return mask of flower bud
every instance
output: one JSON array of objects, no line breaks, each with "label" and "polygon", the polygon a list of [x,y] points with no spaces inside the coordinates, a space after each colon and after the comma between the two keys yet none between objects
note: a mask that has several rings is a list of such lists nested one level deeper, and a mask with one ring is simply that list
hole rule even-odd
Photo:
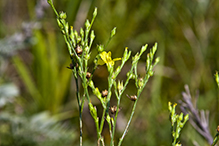
[{"label": "flower bud", "polygon": [[67,17],[66,13],[62,12],[61,11],[59,17],[62,19],[66,19]]},{"label": "flower bud", "polygon": [[123,85],[123,81],[120,82],[119,80],[118,83],[117,88],[119,92],[123,90],[124,86]]},{"label": "flower bud", "polygon": [[104,46],[102,45],[98,45],[98,52],[103,52],[104,50]]}]

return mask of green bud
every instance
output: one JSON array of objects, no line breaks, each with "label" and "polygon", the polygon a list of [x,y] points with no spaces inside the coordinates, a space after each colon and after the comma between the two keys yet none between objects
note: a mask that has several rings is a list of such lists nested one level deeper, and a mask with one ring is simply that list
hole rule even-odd
[{"label": "green bud", "polygon": [[172,109],[171,102],[168,102],[168,108],[171,113],[172,111]]},{"label": "green bud", "polygon": [[188,121],[189,119],[189,114],[186,114],[185,118],[184,116],[184,122]]},{"label": "green bud", "polygon": [[116,28],[115,26],[111,32],[111,36],[110,34],[111,38],[116,34]]},{"label": "green bud", "polygon": [[151,76],[153,76],[153,71],[151,70],[147,73]]},{"label": "green bud", "polygon": [[126,47],[124,52],[122,60],[124,60],[125,61],[129,59],[131,54],[131,51],[128,51],[128,47]]},{"label": "green bud", "polygon": [[76,47],[76,44],[73,30],[73,26],[70,26],[70,38],[73,44],[73,47]]},{"label": "green bud", "polygon": [[96,17],[97,13],[97,9],[96,6],[93,13],[93,17]]},{"label": "green bud", "polygon": [[123,81],[120,82],[119,80],[118,83],[117,88],[120,93],[122,91],[124,87],[123,86]]},{"label": "green bud", "polygon": [[84,55],[84,59],[87,60],[91,59],[90,58],[90,54],[88,53]]},{"label": "green bud", "polygon": [[140,58],[140,57],[138,52],[133,58],[132,56],[133,64],[137,63]]},{"label": "green bud", "polygon": [[88,46],[87,45],[84,49],[84,50],[87,54],[89,51],[90,50]]},{"label": "green bud", "polygon": [[183,128],[184,124],[185,123],[180,122],[179,125],[180,128]]},{"label": "green bud", "polygon": [[146,51],[148,44],[144,45],[146,46],[142,46],[140,53],[140,55]]},{"label": "green bud", "polygon": [[58,25],[61,30],[64,28],[62,24],[58,18],[57,21]]},{"label": "green bud", "polygon": [[75,38],[77,39],[79,36],[78,37],[78,33],[75,29],[74,34]]},{"label": "green bud", "polygon": [[152,49],[152,54],[154,55],[157,49],[157,44],[156,42]]},{"label": "green bud", "polygon": [[86,20],[85,25],[86,28],[90,28],[90,24],[89,20]]},{"label": "green bud", "polygon": [[90,37],[92,43],[93,39],[94,41],[95,36],[94,31],[92,29]]},{"label": "green bud", "polygon": [[94,85],[93,81],[91,79],[88,84],[89,84],[89,85],[93,90],[95,88]]},{"label": "green bud", "polygon": [[178,118],[179,118],[179,121],[182,121],[183,119],[183,114],[182,112]]},{"label": "green bud", "polygon": [[97,118],[97,111],[96,107],[93,106],[91,102],[87,105],[89,105],[89,109],[91,114],[95,121]]},{"label": "green bud", "polygon": [[48,4],[52,5],[52,0],[47,0]]},{"label": "green bud", "polygon": [[178,138],[179,137],[179,133],[177,132],[176,131],[175,137]]},{"label": "green bud", "polygon": [[84,31],[81,27],[80,32],[80,34],[83,39],[84,37]]},{"label": "green bud", "polygon": [[59,17],[62,19],[66,19],[67,17],[66,13],[62,12],[61,11]]},{"label": "green bud", "polygon": [[98,45],[98,52],[103,52],[104,50],[104,46],[102,45]]},{"label": "green bud", "polygon": [[108,114],[106,117],[106,120],[109,124],[110,122],[110,116]]}]

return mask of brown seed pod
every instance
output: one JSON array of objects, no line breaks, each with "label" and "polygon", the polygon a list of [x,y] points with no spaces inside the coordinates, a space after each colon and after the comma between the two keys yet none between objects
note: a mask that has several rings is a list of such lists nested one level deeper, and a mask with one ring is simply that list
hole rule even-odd
[{"label": "brown seed pod", "polygon": [[[116,113],[117,109],[117,106],[113,106],[109,108],[111,114],[114,115]],[[119,111],[121,110],[119,109],[117,110]]]},{"label": "brown seed pod", "polygon": [[135,95],[130,95],[132,96],[126,95],[130,100],[135,101],[137,100],[137,96]]},{"label": "brown seed pod", "polygon": [[219,124],[217,127],[217,132],[219,132]]},{"label": "brown seed pod", "polygon": [[86,77],[88,80],[91,76],[91,73],[89,72],[86,73]]},{"label": "brown seed pod", "polygon": [[70,69],[73,69],[74,67],[72,63],[70,63],[70,65],[66,68]]},{"label": "brown seed pod", "polygon": [[108,91],[107,90],[103,90],[101,94],[102,94],[102,97],[106,97],[108,95]]},{"label": "brown seed pod", "polygon": [[75,50],[77,54],[77,55],[81,55],[83,51],[80,47],[78,44]]},{"label": "brown seed pod", "polygon": [[67,68],[70,69],[74,69],[74,67],[78,68],[76,67],[78,67],[78,63],[77,62],[75,66],[71,63],[70,64]]}]

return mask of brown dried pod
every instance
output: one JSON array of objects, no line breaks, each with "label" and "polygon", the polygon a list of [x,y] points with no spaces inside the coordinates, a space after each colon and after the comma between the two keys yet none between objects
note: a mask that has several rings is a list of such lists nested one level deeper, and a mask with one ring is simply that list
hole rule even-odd
[{"label": "brown dried pod", "polygon": [[107,90],[103,90],[101,94],[102,94],[102,97],[106,97],[108,95],[108,91]]},{"label": "brown dried pod", "polygon": [[135,95],[130,95],[132,96],[126,95],[130,100],[135,101],[137,100],[137,96]]},{"label": "brown dried pod", "polygon": [[77,55],[81,55],[83,51],[80,47],[78,44],[75,50],[77,54]]},{"label": "brown dried pod", "polygon": [[218,133],[219,131],[219,126],[218,124],[217,131]]},{"label": "brown dried pod", "polygon": [[89,72],[86,73],[86,77],[88,80],[91,76],[91,73]]},{"label": "brown dried pod", "polygon": [[[115,114],[117,110],[117,106],[113,106],[109,108],[111,114],[114,115]],[[118,109],[119,111],[121,110],[119,109]]]},{"label": "brown dried pod", "polygon": [[70,65],[66,68],[71,69],[75,68],[74,67],[74,66],[71,62]]},{"label": "brown dried pod", "polygon": [[78,67],[78,63],[77,62],[75,66],[71,63],[70,64],[67,68],[70,69],[74,69],[74,67],[78,68],[76,67]]}]

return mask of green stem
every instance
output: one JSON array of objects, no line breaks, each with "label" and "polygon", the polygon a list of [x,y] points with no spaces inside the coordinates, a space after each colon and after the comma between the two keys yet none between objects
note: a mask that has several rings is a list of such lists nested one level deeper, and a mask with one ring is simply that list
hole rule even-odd
[{"label": "green stem", "polygon": [[[119,109],[121,97],[126,88],[127,84],[128,85],[130,78],[131,77],[127,78],[126,82],[122,90],[119,94],[119,96],[118,94],[116,90],[116,86],[115,89],[115,91],[116,97],[118,95],[117,107],[117,109]],[[115,126],[113,128],[112,137],[111,141],[110,146],[113,146],[113,138],[115,134],[116,125],[118,113],[119,110],[117,110],[115,116],[114,120]],[[132,72],[133,68],[133,66],[131,69]]]},{"label": "green stem", "polygon": [[137,92],[137,99],[134,104],[132,110],[132,112],[126,127],[122,135],[122,136],[119,141],[118,146],[120,146],[125,136],[128,131],[128,129],[129,127],[134,114],[138,99],[139,99],[140,95],[144,88],[146,84],[147,83],[150,76],[151,75],[146,75],[145,78],[145,82],[142,88],[139,88]]},{"label": "green stem", "polygon": [[80,146],[82,146],[82,137],[83,133],[82,128],[82,111],[83,109],[81,107],[80,95],[79,90],[78,79],[79,78],[75,77],[76,87],[77,92],[76,90],[77,101],[79,106],[79,119],[80,133]]},{"label": "green stem", "polygon": [[110,81],[112,80],[112,74],[109,74],[108,81],[109,84],[108,91],[107,99],[105,105],[106,108],[104,108],[102,115],[101,121],[99,134],[103,133],[102,132],[105,119],[106,110],[107,112],[109,108],[109,104],[111,95],[111,89],[114,81]]},{"label": "green stem", "polygon": [[128,122],[124,131],[122,135],[122,136],[119,141],[118,146],[120,146],[125,136],[128,131],[128,129],[129,127],[134,114],[137,103],[137,101],[139,97],[138,97],[133,106],[132,112]]},{"label": "green stem", "polygon": [[57,16],[58,18],[59,16],[59,15],[55,8],[53,4],[53,1],[51,0],[47,0],[48,4],[50,5]]}]

